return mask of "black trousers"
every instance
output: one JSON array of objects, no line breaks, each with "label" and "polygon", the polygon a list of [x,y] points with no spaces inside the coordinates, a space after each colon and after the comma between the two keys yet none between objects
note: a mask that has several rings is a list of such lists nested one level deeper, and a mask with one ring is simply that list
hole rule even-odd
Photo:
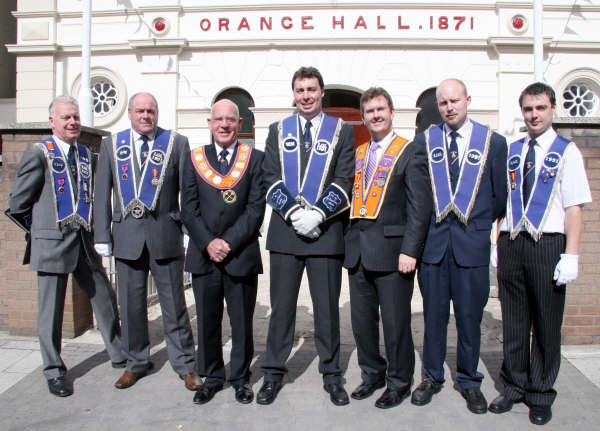
[{"label": "black trousers", "polygon": [[505,387],[505,396],[512,400],[523,399],[531,405],[551,405],[557,395],[553,387],[557,377],[560,365],[561,328],[565,301],[566,285],[557,286],[553,278],[555,267],[565,249],[566,237],[561,234],[545,234],[536,242],[528,233],[521,233],[512,241],[507,233],[502,233],[498,241],[498,273],[499,293],[502,309],[504,348],[504,354],[501,377]]},{"label": "black trousers", "polygon": [[[411,304],[414,282],[414,272],[407,275],[397,272],[381,272],[367,271],[360,262],[354,269],[349,270],[350,299],[351,303],[351,319],[354,337],[357,345],[357,355],[363,381],[372,384],[385,379],[389,388],[399,390],[411,389],[415,365],[414,348],[411,329]],[[379,313],[380,309],[383,329],[387,362],[381,355],[379,347]]]},{"label": "black trousers", "polygon": [[200,275],[192,274],[192,284],[196,305],[198,333],[197,354],[197,362],[199,375],[206,377],[205,385],[216,385],[223,384],[225,380],[225,368],[223,359],[222,338],[223,301],[225,298],[232,331],[232,344],[230,364],[231,373],[229,379],[231,385],[245,384],[250,378],[250,367],[254,351],[253,336],[253,316],[256,302],[257,290],[257,274],[245,277],[232,277],[220,269],[215,269],[212,273]]},{"label": "black trousers", "polygon": [[339,363],[340,337],[339,314],[339,300],[341,285],[342,256],[299,256],[270,252],[270,294],[272,310],[269,325],[266,358],[261,368],[265,376],[265,381],[279,381],[287,371],[285,364],[292,350],[295,330],[297,300],[301,281],[304,270],[306,268],[314,312],[315,340],[316,349],[319,356],[319,369],[325,383],[340,383],[342,373]]}]

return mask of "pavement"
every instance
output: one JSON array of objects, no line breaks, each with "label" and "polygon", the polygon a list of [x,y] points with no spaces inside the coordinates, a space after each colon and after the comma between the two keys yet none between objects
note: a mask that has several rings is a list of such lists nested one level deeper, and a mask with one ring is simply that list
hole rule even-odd
[{"label": "pavement", "polygon": [[[235,402],[233,389],[228,385],[208,404],[199,406],[192,403],[193,393],[186,390],[168,363],[159,305],[151,306],[149,310],[153,371],[129,389],[119,390],[112,386],[123,371],[112,368],[98,331],[92,330],[77,338],[63,340],[63,358],[69,370],[68,377],[74,386],[74,396],[60,399],[50,395],[41,371],[41,357],[37,338],[13,336],[0,332],[0,430],[199,430],[375,430],[477,430],[536,429],[528,420],[528,408],[522,404],[516,404],[511,412],[500,415],[490,413],[479,415],[470,413],[456,386],[456,332],[453,317],[449,323],[447,360],[445,364],[447,380],[442,390],[428,406],[418,407],[406,400],[396,408],[381,411],[372,405],[382,390],[366,400],[352,401],[348,406],[334,407],[322,387],[312,329],[312,307],[305,277],[298,302],[295,346],[288,362],[289,372],[284,381],[284,386],[274,404],[265,407],[257,404],[242,405]],[[561,371],[555,386],[559,394],[553,408],[553,420],[543,428],[550,430],[600,430],[600,345],[582,346],[563,346]],[[485,310],[482,326],[482,344],[479,370],[485,375],[482,390],[489,402],[496,396],[501,386],[498,377],[502,359],[502,343],[500,307],[496,298],[490,298]],[[344,278],[340,306],[341,328],[341,363],[345,373],[346,388],[350,393],[361,381],[350,323],[350,308],[347,278]],[[265,355],[265,345],[270,308],[267,275],[259,276],[259,290],[254,320],[255,346],[251,383],[256,393],[262,384],[260,365]],[[415,384],[419,384],[423,334],[423,318],[420,292],[415,288],[412,304],[412,322],[416,361]],[[231,346],[229,323],[226,316],[223,323],[223,343],[226,364]],[[196,321],[193,293],[188,288],[186,298],[194,332]]]}]

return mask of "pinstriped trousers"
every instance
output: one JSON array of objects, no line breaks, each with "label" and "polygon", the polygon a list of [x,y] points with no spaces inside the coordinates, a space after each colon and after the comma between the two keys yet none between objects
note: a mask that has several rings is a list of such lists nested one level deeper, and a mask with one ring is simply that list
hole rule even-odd
[{"label": "pinstriped trousers", "polygon": [[544,234],[537,242],[527,233],[522,232],[512,241],[508,234],[503,232],[498,241],[498,281],[503,323],[503,363],[500,375],[505,387],[504,395],[511,400],[523,400],[530,405],[552,405],[557,395],[553,387],[560,367],[561,328],[565,301],[566,285],[557,286],[553,278],[555,267],[565,249],[566,237],[562,234]]}]

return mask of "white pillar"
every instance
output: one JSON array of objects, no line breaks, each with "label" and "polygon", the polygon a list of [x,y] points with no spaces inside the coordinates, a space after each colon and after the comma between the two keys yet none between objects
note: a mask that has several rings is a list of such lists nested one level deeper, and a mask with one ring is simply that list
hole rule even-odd
[{"label": "white pillar", "polygon": [[91,50],[90,46],[91,28],[91,0],[83,0],[82,31],[82,67],[81,84],[78,97],[80,108],[81,122],[83,126],[93,127],[93,99],[90,87],[90,64]]},{"label": "white pillar", "polygon": [[534,78],[536,82],[544,82],[543,71],[544,64],[543,59],[543,0],[534,0],[533,5],[534,43]]}]

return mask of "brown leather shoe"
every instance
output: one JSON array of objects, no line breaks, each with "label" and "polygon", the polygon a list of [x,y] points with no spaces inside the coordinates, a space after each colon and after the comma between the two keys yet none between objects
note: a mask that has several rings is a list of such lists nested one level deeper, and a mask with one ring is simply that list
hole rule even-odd
[{"label": "brown leather shoe", "polygon": [[201,378],[194,372],[193,372],[180,377],[184,380],[185,386],[188,390],[192,391],[196,391],[201,389],[203,385],[203,382]]},{"label": "brown leather shoe", "polygon": [[121,377],[117,381],[114,386],[119,389],[124,389],[128,388],[132,386],[140,379],[146,375],[146,371],[137,373],[135,372],[125,371]]}]

